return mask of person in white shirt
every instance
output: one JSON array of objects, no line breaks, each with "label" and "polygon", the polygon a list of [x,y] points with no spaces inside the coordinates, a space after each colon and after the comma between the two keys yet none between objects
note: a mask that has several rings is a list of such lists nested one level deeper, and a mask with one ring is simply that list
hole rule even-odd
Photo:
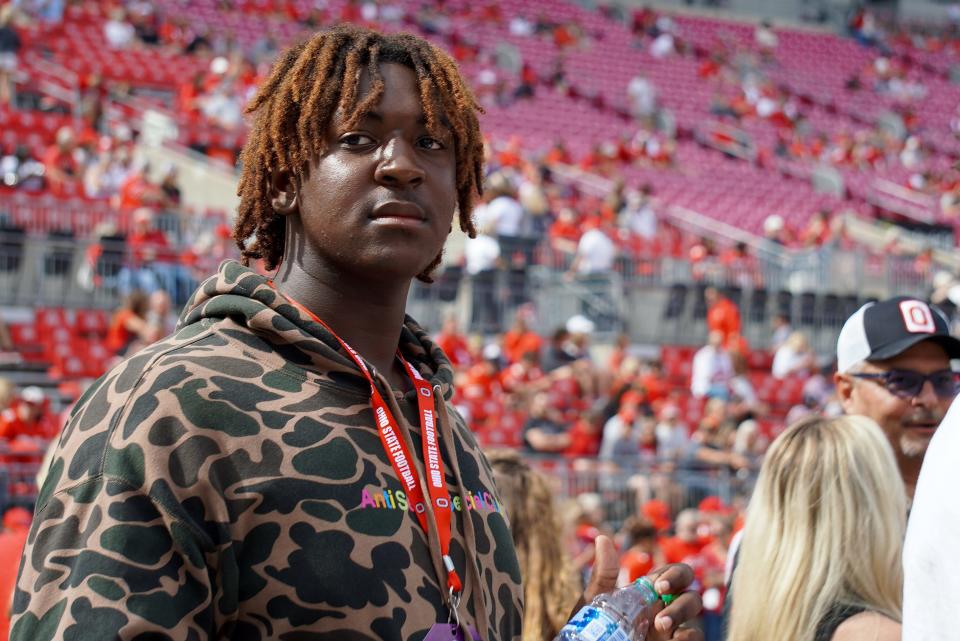
[{"label": "person in white shirt", "polygon": [[496,291],[496,277],[501,251],[497,239],[490,235],[488,229],[481,228],[475,238],[467,238],[464,247],[465,271],[470,277],[472,298],[471,313],[471,329],[481,333],[499,331],[500,310],[497,304]]},{"label": "person in white shirt", "polygon": [[135,30],[132,24],[126,19],[126,15],[123,9],[116,9],[111,12],[110,17],[104,24],[104,36],[109,47],[113,49],[121,49],[126,48],[131,45],[135,36]]},{"label": "person in white shirt", "polygon": [[651,203],[649,186],[645,186],[642,192],[628,191],[626,198],[626,203],[620,214],[620,225],[632,233],[648,240],[655,238],[657,231],[657,217]]},{"label": "person in white shirt", "polygon": [[777,349],[772,365],[773,378],[782,379],[795,374],[805,373],[813,370],[816,366],[815,355],[810,346],[805,335],[797,330]]},{"label": "person in white shirt", "polygon": [[960,628],[955,624],[960,584],[960,503],[956,496],[960,481],[960,407],[955,401],[932,438],[922,465],[910,514],[903,557],[904,570],[903,641],[960,641]]},{"label": "person in white shirt", "polygon": [[656,89],[650,81],[641,75],[637,75],[628,83],[627,90],[629,104],[632,115],[638,119],[645,119],[651,117],[656,112]]},{"label": "person in white shirt", "polygon": [[598,223],[595,222],[588,224],[589,229],[581,237],[578,244],[577,251],[571,271],[583,275],[609,272],[612,268],[616,255],[616,247],[613,242],[599,227]]},{"label": "person in white shirt", "polygon": [[501,252],[498,241],[488,233],[480,231],[475,238],[467,238],[464,245],[465,271],[472,276],[489,270],[493,270],[497,267]]},{"label": "person in white shirt", "polygon": [[658,457],[666,459],[679,460],[686,453],[690,446],[690,440],[688,436],[688,427],[679,420],[680,414],[677,406],[670,404],[661,408],[660,419],[655,428]]},{"label": "person in white shirt", "polygon": [[500,174],[494,174],[489,179],[490,199],[485,208],[484,217],[486,222],[493,225],[493,232],[498,236],[506,236],[515,237],[521,235],[525,221],[525,212],[523,208],[514,196],[515,192],[508,179]]},{"label": "person in white shirt", "polygon": [[692,364],[691,391],[695,397],[714,396],[726,398],[729,394],[728,385],[734,374],[732,362],[729,355],[723,348],[723,334],[719,332],[710,332],[708,339],[708,344],[695,353]]},{"label": "person in white shirt", "polygon": [[773,319],[773,332],[771,340],[771,347],[775,350],[780,348],[794,331],[790,325],[788,316],[781,314],[776,314]]}]

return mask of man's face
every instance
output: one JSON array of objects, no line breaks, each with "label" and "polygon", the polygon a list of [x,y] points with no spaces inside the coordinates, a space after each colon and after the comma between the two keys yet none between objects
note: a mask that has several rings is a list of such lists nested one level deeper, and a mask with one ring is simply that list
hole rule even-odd
[{"label": "man's face", "polygon": [[[881,426],[891,443],[899,461],[922,460],[933,434],[952,403],[954,397],[942,398],[937,396],[930,381],[925,382],[921,391],[916,397],[908,398],[892,393],[879,380],[854,378],[847,374],[840,374],[838,378],[838,391],[846,414],[860,414],[870,417]],[[924,341],[910,348],[896,357],[882,362],[864,363],[859,371],[864,374],[888,372],[895,369],[915,371],[924,374],[950,369],[950,362],[944,349],[934,342]]]},{"label": "man's face", "polygon": [[[326,135],[326,148],[302,179],[297,198],[302,236],[292,238],[295,246],[285,248],[288,255],[299,253],[302,259],[341,273],[352,272],[410,279],[423,271],[440,253],[450,229],[457,201],[455,156],[452,137],[446,130],[439,138],[428,132],[414,72],[404,65],[385,63],[380,66],[385,88],[380,102],[352,129],[345,129],[343,114],[336,114]],[[369,75],[365,70],[360,80],[358,103],[370,89]]]},{"label": "man's face", "polygon": [[22,421],[31,422],[37,421],[42,414],[42,403],[24,402],[19,405],[19,417]]}]

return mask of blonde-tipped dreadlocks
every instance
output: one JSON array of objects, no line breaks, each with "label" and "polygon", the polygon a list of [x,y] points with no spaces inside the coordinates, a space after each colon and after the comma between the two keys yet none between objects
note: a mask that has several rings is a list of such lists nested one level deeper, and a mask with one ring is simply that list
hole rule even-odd
[{"label": "blonde-tipped dreadlocks", "polygon": [[[421,38],[408,34],[386,35],[352,25],[342,25],[320,33],[286,51],[274,65],[270,75],[245,110],[256,117],[241,155],[242,173],[238,187],[240,203],[233,235],[246,265],[253,259],[263,259],[268,270],[277,267],[284,253],[284,218],[272,209],[269,181],[273,172],[284,171],[299,175],[323,151],[326,133],[335,113],[352,114],[345,127],[352,127],[379,102],[385,87],[379,71],[379,63],[399,63],[411,68],[417,75],[420,97],[430,133],[437,136],[442,126],[449,126],[454,142],[460,228],[472,237],[476,234],[471,215],[474,195],[481,193],[483,176],[483,145],[476,113],[483,112],[450,56]],[[371,89],[358,103],[358,88],[362,70],[367,70],[371,80]],[[430,273],[441,261],[439,256],[417,277],[430,283]]]}]

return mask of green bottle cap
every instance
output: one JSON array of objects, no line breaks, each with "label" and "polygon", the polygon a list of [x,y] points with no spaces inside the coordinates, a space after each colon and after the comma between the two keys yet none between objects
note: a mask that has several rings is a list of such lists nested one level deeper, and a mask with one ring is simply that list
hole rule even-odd
[{"label": "green bottle cap", "polygon": [[[642,577],[637,579],[635,583],[643,585],[651,590],[654,594],[658,594],[654,586],[648,578]],[[667,595],[660,595],[659,597],[666,606],[670,605],[675,599],[675,595],[665,594]]]}]

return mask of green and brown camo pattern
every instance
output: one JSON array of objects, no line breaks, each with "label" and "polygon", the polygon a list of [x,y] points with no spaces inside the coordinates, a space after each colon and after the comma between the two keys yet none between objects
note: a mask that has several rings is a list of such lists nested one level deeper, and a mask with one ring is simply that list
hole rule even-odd
[{"label": "green and brown camo pattern", "polygon": [[[91,386],[70,417],[41,493],[14,595],[12,641],[87,640],[324,640],[423,639],[432,623],[448,620],[437,572],[439,560],[434,532],[431,546],[413,513],[399,508],[401,487],[379,441],[370,410],[368,385],[328,333],[284,300],[257,274],[230,260],[192,296],[174,335],[129,358]],[[472,435],[452,408],[439,414],[456,446],[442,440],[451,493],[460,495],[450,553],[466,586],[460,616],[490,641],[520,638],[521,586],[515,552],[488,467]],[[409,317],[400,343],[404,356],[441,390],[449,407],[452,373],[448,360]],[[407,447],[420,455],[415,393],[391,393],[394,411],[409,430]]]}]

